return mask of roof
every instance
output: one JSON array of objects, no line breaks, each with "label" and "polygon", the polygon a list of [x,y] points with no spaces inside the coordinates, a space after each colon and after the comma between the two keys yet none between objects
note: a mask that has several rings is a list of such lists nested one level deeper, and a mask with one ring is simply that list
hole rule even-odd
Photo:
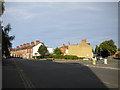
[{"label": "roof", "polygon": [[118,51],[114,54],[116,55],[120,54],[120,51]]},{"label": "roof", "polygon": [[[65,48],[67,48],[69,47],[64,45],[64,49]],[[63,46],[61,47],[62,49],[63,47]]]},{"label": "roof", "polygon": [[[34,46],[36,46],[36,45],[30,45],[31,46],[21,47],[21,48],[17,48],[17,49],[11,49],[11,51],[18,51],[18,50],[30,49],[30,48],[33,48]],[[43,42],[40,42],[40,43],[45,44]],[[39,45],[37,44],[37,45]]]}]

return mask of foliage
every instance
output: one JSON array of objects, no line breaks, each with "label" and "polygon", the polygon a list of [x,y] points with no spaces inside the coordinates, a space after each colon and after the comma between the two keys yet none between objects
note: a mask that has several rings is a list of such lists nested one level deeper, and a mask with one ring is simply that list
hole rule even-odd
[{"label": "foliage", "polygon": [[48,52],[47,48],[44,44],[40,46],[38,50],[38,53],[42,56],[44,56],[47,52],[48,54]]},{"label": "foliage", "polygon": [[11,25],[9,23],[6,27],[5,26],[3,31],[2,29],[2,55],[5,55],[7,57],[10,55],[9,50],[10,47],[11,49],[12,45],[11,41],[14,40],[15,36],[9,36],[9,32],[11,31]]},{"label": "foliage", "polygon": [[95,50],[95,54],[98,54],[99,48],[96,44]]},{"label": "foliage", "polygon": [[99,46],[99,54],[98,52],[99,56],[101,53],[101,56],[105,57],[113,55],[116,51],[117,47],[114,43],[113,40],[109,40],[107,41],[103,41]]},{"label": "foliage", "polygon": [[72,55],[66,55],[65,54],[64,59],[80,59],[76,56]]},{"label": "foliage", "polygon": [[39,59],[44,58],[44,56],[32,56],[33,59]]},{"label": "foliage", "polygon": [[118,51],[120,51],[120,48],[118,48]]},{"label": "foliage", "polygon": [[62,53],[61,49],[57,47],[57,48],[54,49],[54,54],[58,55],[62,54]]},{"label": "foliage", "polygon": [[57,55],[51,54],[44,57],[46,58],[50,58],[63,59],[78,59],[80,58],[74,55]]},{"label": "foliage", "polygon": [[92,48],[92,53],[95,54],[94,48],[93,50]]}]

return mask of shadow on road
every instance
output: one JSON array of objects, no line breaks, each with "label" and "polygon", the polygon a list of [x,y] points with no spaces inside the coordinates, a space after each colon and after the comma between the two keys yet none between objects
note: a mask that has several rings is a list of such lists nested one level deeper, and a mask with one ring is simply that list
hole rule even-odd
[{"label": "shadow on road", "polygon": [[15,60],[15,61],[21,70],[23,70],[24,74],[26,74],[27,78],[29,78],[29,79],[35,87],[36,88],[107,88],[105,89],[109,88],[96,76],[92,70],[85,66],[81,64],[75,63],[76,64],[68,63],[60,63],[54,62],[47,60],[48,61],[42,60],[28,60],[13,59],[9,59],[7,60],[6,60],[3,66],[3,70],[2,74],[3,78],[3,88],[24,88],[24,83],[21,79],[15,68],[15,66],[13,62]]}]

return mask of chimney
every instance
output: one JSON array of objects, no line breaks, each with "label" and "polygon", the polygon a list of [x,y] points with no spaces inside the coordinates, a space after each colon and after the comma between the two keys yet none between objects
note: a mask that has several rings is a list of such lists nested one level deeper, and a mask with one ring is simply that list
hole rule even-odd
[{"label": "chimney", "polygon": [[28,44],[27,42],[26,46],[30,46],[29,42]]},{"label": "chimney", "polygon": [[40,41],[38,40],[36,40],[36,45],[40,43]]},{"label": "chimney", "polygon": [[23,47],[26,47],[26,44],[23,44]]},{"label": "chimney", "polygon": [[70,42],[68,42],[68,47],[70,44]]},{"label": "chimney", "polygon": [[22,48],[22,45],[20,45],[20,48]]},{"label": "chimney", "polygon": [[85,39],[81,41],[83,42],[81,43],[86,43],[86,39]]},{"label": "chimney", "polygon": [[20,46],[15,47],[18,49],[19,47]]},{"label": "chimney", "polygon": [[34,42],[31,42],[31,45],[35,45]]},{"label": "chimney", "polygon": [[65,45],[66,44],[61,45],[64,47]]}]

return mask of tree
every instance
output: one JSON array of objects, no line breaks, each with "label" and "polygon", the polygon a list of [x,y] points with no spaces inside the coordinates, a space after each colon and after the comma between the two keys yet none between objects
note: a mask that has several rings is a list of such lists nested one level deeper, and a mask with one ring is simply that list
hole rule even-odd
[{"label": "tree", "polygon": [[97,54],[99,54],[98,50],[99,52],[99,48],[96,44],[95,50],[95,54],[99,55]]},{"label": "tree", "polygon": [[116,51],[117,50],[117,46],[115,45],[113,40],[109,40],[107,41],[103,41],[99,46],[99,53],[101,53],[101,56],[105,57],[113,55]]},{"label": "tree", "polygon": [[59,54],[63,54],[62,53],[61,49],[57,47],[57,48],[54,49],[54,54],[61,55]]},{"label": "tree", "polygon": [[38,53],[42,56],[44,56],[47,52],[48,54],[48,52],[47,48],[44,44],[40,46],[38,50]]},{"label": "tree", "polygon": [[118,48],[118,51],[120,51],[120,48]]},{"label": "tree", "polygon": [[92,48],[92,53],[95,54],[94,48],[93,50]]},{"label": "tree", "polygon": [[5,26],[3,31],[2,29],[2,55],[5,55],[6,57],[10,56],[9,48],[13,47],[12,46],[12,45],[11,41],[14,40],[15,36],[9,36],[9,32],[11,31],[11,25],[9,23],[7,26],[6,24],[6,28]]}]

